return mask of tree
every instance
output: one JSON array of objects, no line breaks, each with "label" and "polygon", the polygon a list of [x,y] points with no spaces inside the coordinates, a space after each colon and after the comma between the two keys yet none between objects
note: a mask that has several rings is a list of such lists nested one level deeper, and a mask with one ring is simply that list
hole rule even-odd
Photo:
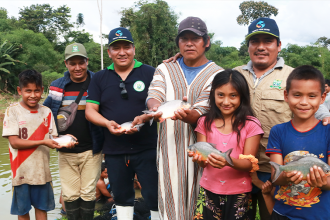
[{"label": "tree", "polygon": [[237,17],[237,23],[240,25],[247,25],[251,22],[261,17],[269,17],[272,15],[277,16],[278,12],[278,9],[273,6],[269,5],[267,2],[261,1],[257,2],[251,1],[243,1],[239,6],[240,11],[241,9],[241,13],[242,14]]},{"label": "tree", "polygon": [[15,62],[22,62],[18,60],[15,60],[14,58],[21,49],[22,47],[22,45],[16,44],[12,44],[7,41],[8,40],[3,40],[5,41],[0,45],[0,89],[6,91],[8,90],[8,86],[7,85],[8,81],[7,80],[10,73],[10,68],[9,70],[8,66],[15,65]]},{"label": "tree", "polygon": [[45,71],[40,74],[42,74],[42,78],[44,89],[45,92],[48,93],[51,82],[52,82],[57,79],[63,77],[63,73],[52,72],[49,70],[47,71]]},{"label": "tree", "polygon": [[323,37],[318,38],[318,39],[315,44],[319,44],[323,47],[328,48],[328,47],[330,44],[330,38],[326,38],[325,36]]},{"label": "tree", "polygon": [[131,32],[133,37],[136,48],[136,58],[142,62],[155,67],[161,63],[163,59],[173,56],[178,51],[175,42],[175,38],[177,34],[177,20],[178,16],[172,11],[166,2],[161,0],[157,0],[152,3],[145,1],[139,1],[135,7],[128,8],[121,11],[122,17],[121,16],[120,26],[128,28]]},{"label": "tree", "polygon": [[24,29],[28,29],[33,31],[37,33],[43,33],[50,42],[55,43],[60,35],[68,31],[74,26],[69,22],[71,9],[64,5],[59,7],[55,9],[48,4],[41,4],[43,5],[38,4],[34,5],[34,4],[29,7],[25,7],[20,9],[19,14],[20,14],[19,21],[21,21],[23,25]]},{"label": "tree", "polygon": [[82,13],[78,13],[76,21],[76,24],[79,26],[84,26],[85,25],[84,20],[84,15]]}]

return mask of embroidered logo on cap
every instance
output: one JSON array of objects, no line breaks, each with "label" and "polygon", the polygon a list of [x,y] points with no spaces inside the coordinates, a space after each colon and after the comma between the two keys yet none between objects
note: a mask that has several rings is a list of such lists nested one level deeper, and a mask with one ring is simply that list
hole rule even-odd
[{"label": "embroidered logo on cap", "polygon": [[264,28],[265,26],[265,25],[264,21],[259,21],[256,26],[258,28]]},{"label": "embroidered logo on cap", "polygon": [[118,31],[114,34],[117,36],[118,36],[118,37],[123,35],[121,31],[122,30],[116,30]]},{"label": "embroidered logo on cap", "polygon": [[144,82],[140,81],[136,81],[133,86],[134,90],[138,92],[140,92],[144,90],[145,89],[145,85]]},{"label": "embroidered logo on cap", "polygon": [[76,45],[75,44],[72,48],[72,52],[79,52],[78,46]]}]

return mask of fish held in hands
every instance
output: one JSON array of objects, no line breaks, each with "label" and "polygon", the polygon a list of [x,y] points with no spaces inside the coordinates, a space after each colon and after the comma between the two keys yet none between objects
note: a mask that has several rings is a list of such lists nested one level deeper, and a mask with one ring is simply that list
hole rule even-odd
[{"label": "fish held in hands", "polygon": [[132,127],[132,121],[128,122],[126,122],[120,125],[120,128],[117,128],[114,130],[122,132],[127,131],[128,131],[133,128],[136,128],[139,132],[140,128],[144,125],[144,123],[138,124]]},{"label": "fish held in hands", "polygon": [[293,156],[292,161],[284,165],[280,165],[274,162],[269,162],[271,165],[275,170],[274,179],[273,177],[273,182],[275,182],[283,171],[287,172],[296,171],[301,172],[303,175],[303,179],[306,179],[308,173],[309,174],[310,173],[310,169],[314,166],[320,167],[326,175],[326,176],[330,176],[330,166],[321,160],[316,157],[318,156],[308,155],[306,156]]},{"label": "fish held in hands", "polygon": [[[189,103],[181,100],[171,100],[173,101],[168,101],[163,103],[158,107],[157,111],[150,111],[148,110],[142,111],[146,114],[150,114],[154,115],[160,112],[162,112],[162,114],[160,118],[159,117],[160,123],[167,119],[171,118],[175,116],[174,112],[180,109],[188,109],[192,106]],[[152,118],[150,121],[150,125],[152,124],[153,120]]]},{"label": "fish held in hands", "polygon": [[216,147],[216,145],[206,142],[198,142],[194,144],[189,146],[187,151],[189,152],[189,151],[193,152],[202,156],[202,160],[205,161],[207,160],[208,155],[210,155],[212,153],[219,155],[225,158],[228,163],[232,166],[233,166],[233,163],[231,158],[230,155],[233,149],[233,148],[228,149],[226,152],[222,152],[214,147]]},{"label": "fish held in hands", "polygon": [[70,146],[68,145],[72,143],[75,144],[77,142],[72,136],[68,135],[64,135],[60,136],[58,138],[54,138],[51,136],[50,135],[51,139],[52,139],[60,145],[60,146],[65,147]]}]

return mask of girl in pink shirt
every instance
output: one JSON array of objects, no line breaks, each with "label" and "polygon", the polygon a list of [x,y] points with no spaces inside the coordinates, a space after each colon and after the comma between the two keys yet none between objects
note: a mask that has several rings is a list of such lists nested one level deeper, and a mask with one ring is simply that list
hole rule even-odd
[{"label": "girl in pink shirt", "polygon": [[226,220],[251,219],[251,197],[252,183],[249,173],[252,169],[253,163],[248,159],[238,159],[240,154],[245,155],[256,155],[259,147],[259,143],[263,133],[260,123],[253,115],[252,109],[250,105],[250,95],[248,85],[244,77],[238,71],[229,69],[216,75],[213,81],[209,99],[210,103],[210,111],[200,118],[196,130],[198,142],[207,142],[215,144],[217,149],[224,152],[233,147],[231,155],[234,166],[230,166],[223,157],[214,154],[210,154],[206,161],[202,161],[201,156],[189,151],[189,156],[192,156],[194,161],[204,168],[203,174],[200,181],[200,192],[197,200],[194,219],[208,219]]}]

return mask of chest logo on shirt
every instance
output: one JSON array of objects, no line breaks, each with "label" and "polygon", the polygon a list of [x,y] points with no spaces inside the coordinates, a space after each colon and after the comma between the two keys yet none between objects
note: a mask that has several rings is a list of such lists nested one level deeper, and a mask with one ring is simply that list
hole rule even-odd
[{"label": "chest logo on shirt", "polygon": [[135,91],[140,92],[144,90],[145,89],[145,85],[144,82],[143,82],[139,80],[140,81],[136,81],[133,86],[133,87]]},{"label": "chest logo on shirt", "polygon": [[274,80],[273,84],[269,87],[274,88],[281,89],[281,86],[282,80]]}]

